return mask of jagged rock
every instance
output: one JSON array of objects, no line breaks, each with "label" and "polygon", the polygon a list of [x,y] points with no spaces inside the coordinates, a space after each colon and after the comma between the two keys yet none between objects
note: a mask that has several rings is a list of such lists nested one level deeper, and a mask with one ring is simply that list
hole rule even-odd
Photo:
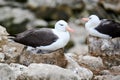
[{"label": "jagged rock", "polygon": [[52,80],[81,80],[81,78],[76,74],[69,70],[65,69],[62,68],[55,65],[43,64],[38,64],[32,63],[34,64],[30,64],[28,67],[28,70],[19,76],[18,76],[16,80],[27,80],[25,79],[30,80],[40,80],[38,79],[43,80],[49,80],[47,79]]},{"label": "jagged rock", "polygon": [[98,74],[99,72],[100,71],[104,69],[104,67],[102,59],[99,57],[95,57],[87,55],[85,56],[79,56],[79,58],[78,63],[83,66],[93,71],[94,74]]},{"label": "jagged rock", "polygon": [[67,65],[67,61],[64,55],[64,50],[62,49],[58,49],[58,50],[48,53],[37,53],[39,54],[28,52],[30,51],[23,51],[23,52],[20,56],[20,63],[26,65],[28,65],[32,63],[43,63],[57,65],[63,67],[65,67]]},{"label": "jagged rock", "polygon": [[67,64],[66,68],[69,69],[80,76],[82,80],[91,80],[93,76],[93,75],[92,71],[79,65],[72,57],[73,56],[71,52],[71,55],[69,52],[68,54],[67,52],[66,57],[68,61],[68,66]]},{"label": "jagged rock", "polygon": [[96,57],[100,56],[103,60],[104,65],[109,68],[109,67],[113,66],[117,66],[120,65],[120,38],[116,38],[107,40],[108,39],[102,39],[93,37],[89,37],[88,40],[89,45],[88,43],[89,47],[89,52],[92,56],[96,56]]}]

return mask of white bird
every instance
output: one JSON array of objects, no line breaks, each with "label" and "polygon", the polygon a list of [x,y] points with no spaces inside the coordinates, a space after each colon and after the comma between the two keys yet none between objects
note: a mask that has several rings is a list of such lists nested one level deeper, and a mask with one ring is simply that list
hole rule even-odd
[{"label": "white bird", "polygon": [[58,20],[60,21],[56,22],[55,27],[54,29],[46,28],[35,29],[27,30],[21,33],[17,34],[15,38],[13,38],[14,41],[25,45],[28,46],[33,47],[31,48],[36,48],[40,50],[44,50],[51,51],[58,50],[56,49],[62,48],[66,46],[70,39],[70,35],[69,32],[74,32],[74,30],[69,27],[68,24],[68,23],[63,20]]},{"label": "white bird", "polygon": [[113,21],[114,20],[102,19],[100,20],[98,16],[94,15],[92,15],[88,18],[82,18],[83,21],[86,21],[85,26],[86,29],[90,35],[102,38],[107,38],[105,39],[120,37],[120,23]]}]

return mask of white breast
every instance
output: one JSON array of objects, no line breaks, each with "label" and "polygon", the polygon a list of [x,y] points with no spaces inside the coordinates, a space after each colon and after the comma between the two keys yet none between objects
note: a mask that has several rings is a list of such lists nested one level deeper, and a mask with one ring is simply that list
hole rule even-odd
[{"label": "white breast", "polygon": [[38,49],[47,50],[57,50],[57,49],[65,47],[65,45],[69,42],[70,38],[70,36],[69,32],[56,31],[55,29],[51,30],[53,31],[53,33],[57,35],[59,39],[55,42],[47,46],[43,46],[37,47]]},{"label": "white breast", "polygon": [[94,29],[96,27],[93,26],[92,28],[87,22],[85,26],[85,27],[87,31],[89,34],[90,35],[102,38],[107,38],[105,39],[111,38],[109,35],[103,34]]}]

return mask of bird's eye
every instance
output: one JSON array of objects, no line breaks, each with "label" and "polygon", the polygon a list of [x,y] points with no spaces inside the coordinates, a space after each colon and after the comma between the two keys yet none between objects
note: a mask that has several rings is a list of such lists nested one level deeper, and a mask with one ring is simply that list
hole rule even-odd
[{"label": "bird's eye", "polygon": [[63,24],[58,24],[61,26],[63,26]]},{"label": "bird's eye", "polygon": [[88,18],[91,19],[91,17]]}]

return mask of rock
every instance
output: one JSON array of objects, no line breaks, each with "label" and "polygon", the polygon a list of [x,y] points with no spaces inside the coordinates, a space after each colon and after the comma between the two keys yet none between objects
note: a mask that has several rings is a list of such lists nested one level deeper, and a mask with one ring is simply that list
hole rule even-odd
[{"label": "rock", "polygon": [[26,30],[25,24],[26,26],[27,22],[33,20],[35,18],[33,14],[34,13],[32,13],[29,11],[25,9],[16,8],[6,7],[1,7],[0,10],[0,14],[1,12],[0,17],[0,23],[4,25],[2,26],[5,26],[10,34],[15,34],[23,31]]},{"label": "rock", "polygon": [[19,62],[19,57],[21,54],[24,47],[24,45],[17,43],[13,42],[9,42],[5,45],[3,45],[2,50],[3,48],[3,52],[5,56],[5,58],[4,59],[6,63],[14,63]]},{"label": "rock", "polygon": [[78,10],[82,8],[83,8],[83,4],[84,4],[82,0],[68,0],[70,1],[64,0],[43,0],[39,1],[39,0],[34,1],[32,0],[28,0],[27,5],[32,8],[35,8],[43,6],[52,7],[54,8],[59,5],[67,5],[72,8],[74,9],[78,9]]},{"label": "rock", "polygon": [[115,1],[111,0],[105,1],[106,0],[102,0],[98,2],[107,10],[110,10],[120,13],[120,1],[118,0],[113,0]]},{"label": "rock", "polygon": [[12,63],[9,65],[12,70],[14,71],[15,79],[16,80],[17,77],[27,71],[28,67],[27,67],[23,65],[21,65],[17,63]]},{"label": "rock", "polygon": [[112,66],[110,69],[110,71],[114,74],[119,74],[120,76],[120,65],[118,66]]},{"label": "rock", "polygon": [[47,27],[48,25],[48,23],[44,20],[40,19],[37,19],[33,20],[27,23],[29,24],[25,25],[27,26],[27,29],[39,28],[43,27]]},{"label": "rock", "polygon": [[93,71],[94,74],[98,74],[100,70],[101,71],[103,68],[104,70],[104,67],[102,59],[99,57],[95,57],[87,55],[85,56],[79,56],[79,61],[78,59],[79,64],[86,67],[87,68],[88,68]]},{"label": "rock", "polygon": [[83,0],[68,0],[70,1],[64,0],[56,0],[57,4],[62,5],[67,5],[71,8],[76,11],[81,11],[79,10],[83,9],[84,5]]},{"label": "rock", "polygon": [[5,27],[4,29],[4,27],[0,25],[0,36],[5,36],[9,35],[9,34],[6,29]]},{"label": "rock", "polygon": [[19,64],[12,63],[9,65],[4,63],[0,63],[0,80],[16,80],[17,77],[21,74],[27,71],[27,67],[24,66]]},{"label": "rock", "polygon": [[5,55],[5,54],[0,52],[0,62],[4,62],[5,60],[4,61]]},{"label": "rock", "polygon": [[101,75],[111,75],[111,72],[108,70],[103,70],[98,73]]},{"label": "rock", "polygon": [[34,0],[28,0],[27,5],[32,8],[36,8],[42,6],[55,7],[56,5],[56,0],[38,0],[32,1]]},{"label": "rock", "polygon": [[119,14],[120,10],[120,5],[119,7],[120,2],[119,4],[120,1],[116,0],[112,1],[113,0],[104,0],[106,1],[102,0],[83,0],[85,6],[83,10],[85,10],[81,12],[83,13],[79,15],[81,16],[85,16],[83,17],[88,16],[90,16],[88,15],[94,14],[98,16],[102,19],[102,18],[107,19],[113,19],[119,22],[120,16]]},{"label": "rock", "polygon": [[104,65],[109,68],[112,66],[116,66],[120,65],[120,59],[119,61],[120,57],[120,38],[116,38],[108,40],[106,39],[101,39],[93,37],[89,37],[88,40],[89,45],[88,43],[89,47],[89,52],[92,56],[96,56],[96,57],[100,56],[103,60]]},{"label": "rock", "polygon": [[83,0],[83,1],[85,5],[87,10],[93,10],[96,6],[97,8],[97,4],[99,0]]},{"label": "rock", "polygon": [[6,4],[5,0],[0,0],[0,6],[6,5]]},{"label": "rock", "polygon": [[108,70],[104,70],[99,73],[102,75],[120,75],[120,66],[113,66]]},{"label": "rock", "polygon": [[9,35],[6,30],[6,28],[4,28],[4,27],[0,25],[0,46],[1,50],[3,49],[1,48],[2,46],[3,45],[7,43],[7,35]]},{"label": "rock", "polygon": [[93,75],[92,71],[79,65],[72,57],[72,54],[68,53],[67,52],[66,57],[68,61],[68,64],[66,68],[67,69],[68,69],[72,71],[80,76],[82,80],[91,80],[93,76]]},{"label": "rock", "polygon": [[97,76],[93,79],[96,80],[119,80],[120,79],[120,75],[115,76],[111,75],[104,75],[102,76]]},{"label": "rock", "polygon": [[82,55],[87,55],[88,53],[88,46],[87,45],[83,45],[79,44],[80,45],[76,45],[68,50],[69,53],[73,53],[79,56]]},{"label": "rock", "polygon": [[15,76],[14,72],[8,64],[6,64],[0,63],[0,80],[15,80]]},{"label": "rock", "polygon": [[72,17],[72,10],[69,6],[65,5],[61,5],[59,6],[55,7],[57,8],[51,8],[46,6],[38,7],[38,8],[33,11],[35,11],[35,15],[39,18],[42,18],[48,21],[54,20],[58,20],[62,19],[68,21],[68,20],[70,17],[71,15]]},{"label": "rock", "polygon": [[37,17],[42,18],[43,18],[48,21],[54,20],[58,20],[63,19],[67,21],[68,21],[70,17],[74,15],[75,16],[77,16],[72,13],[74,12],[78,12],[82,10],[84,6],[84,4],[82,0],[69,0],[71,1],[63,0],[43,0],[39,1],[39,0],[34,1],[32,0],[28,0],[28,3],[27,4],[29,8],[35,12]]},{"label": "rock", "polygon": [[57,65],[61,67],[66,67],[67,63],[67,61],[64,55],[64,50],[63,49],[59,49],[50,53],[44,53],[46,54],[41,53],[35,54],[37,53],[31,53],[27,51],[23,51],[23,52],[20,56],[20,63],[28,66],[29,64],[34,63],[43,63]]},{"label": "rock", "polygon": [[14,62],[18,62],[19,60],[19,56],[22,52],[22,49],[25,47],[21,44],[15,43],[16,42],[10,41],[8,40],[8,36],[6,35],[9,35],[4,27],[0,26],[0,40],[1,38],[0,43],[0,62],[10,63]]},{"label": "rock", "polygon": [[27,72],[24,73],[19,76],[18,76],[16,80],[27,80],[25,79],[30,80],[40,80],[38,79],[45,80],[49,80],[47,79],[52,80],[81,80],[81,78],[76,74],[69,70],[61,68],[55,65],[43,64],[38,64],[32,63],[34,64],[30,64],[28,67],[28,68]]},{"label": "rock", "polygon": [[[13,8],[12,11],[14,20],[13,21],[14,24],[18,24],[24,22],[24,20],[33,20],[34,18],[33,14],[28,10],[24,10],[19,8]],[[15,15],[16,14],[18,15]],[[24,17],[23,18],[23,16],[24,16]]]}]

